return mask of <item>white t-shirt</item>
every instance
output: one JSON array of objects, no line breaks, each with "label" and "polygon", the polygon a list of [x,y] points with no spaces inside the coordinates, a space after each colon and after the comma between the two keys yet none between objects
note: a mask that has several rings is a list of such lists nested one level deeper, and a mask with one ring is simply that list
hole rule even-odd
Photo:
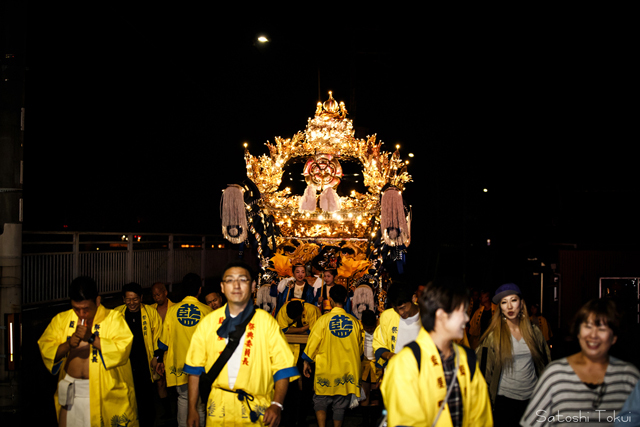
[{"label": "white t-shirt", "polygon": [[373,334],[369,334],[369,333],[365,331],[364,346],[364,355],[367,360],[373,360],[375,356],[374,357],[373,346]]},{"label": "white t-shirt", "polygon": [[518,341],[512,335],[511,339],[513,355],[513,366],[510,368],[503,368],[502,371],[497,395],[502,395],[511,399],[520,400],[529,400],[536,386],[537,378],[531,352],[523,337]]},{"label": "white t-shirt", "polygon": [[303,291],[306,284],[307,283],[304,283],[300,286],[299,287],[296,283],[294,286],[294,298],[302,299],[303,295]]},{"label": "white t-shirt", "polygon": [[421,326],[420,317],[419,311],[416,315],[405,319],[400,318],[399,326],[395,350],[395,353],[399,353],[402,348],[411,342],[415,340],[420,330]]},{"label": "white t-shirt", "polygon": [[[229,385],[230,389],[234,389],[235,384],[241,365],[242,355],[242,351],[244,344],[246,334],[246,330],[237,347],[234,351],[227,363]],[[228,344],[229,339],[227,337],[224,341]],[[230,314],[231,318],[235,318],[236,316]]]}]

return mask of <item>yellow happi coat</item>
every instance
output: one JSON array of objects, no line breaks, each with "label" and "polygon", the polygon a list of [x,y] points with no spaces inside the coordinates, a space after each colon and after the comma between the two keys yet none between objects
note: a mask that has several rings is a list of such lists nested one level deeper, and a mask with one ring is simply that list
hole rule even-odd
[{"label": "yellow happi coat", "polygon": [[[150,378],[153,382],[153,375],[154,371],[151,367],[151,361],[154,356],[154,352],[158,349],[157,343],[162,331],[162,319],[156,310],[149,305],[144,304],[140,304],[140,308],[142,321],[142,328],[144,337],[144,341],[149,367]],[[127,308],[127,305],[121,305],[113,309],[124,315]]]},{"label": "yellow happi coat", "polygon": [[361,357],[363,350],[363,342],[360,322],[354,316],[347,314],[343,308],[335,307],[328,313],[320,317],[311,331],[302,357],[307,361],[316,363],[314,383],[314,388],[316,395],[326,395],[330,396],[354,394],[360,396]]},{"label": "yellow happi coat", "polygon": [[[303,306],[302,321],[303,326],[305,325],[309,325],[309,330],[308,334],[315,324],[320,315],[320,310],[314,305],[308,303],[302,302]],[[286,306],[291,302],[287,302],[278,313],[276,319],[282,331],[286,334],[289,327],[295,327],[293,324],[293,320],[286,314]],[[290,347],[294,355],[294,359],[296,364],[300,355],[300,344],[290,344]],[[298,378],[298,376],[289,378],[292,382]]]},{"label": "yellow happi coat", "polygon": [[[92,332],[100,337],[101,351],[91,345],[89,358],[90,402],[91,426],[96,427],[114,425],[126,425],[130,427],[138,427],[137,408],[132,374],[129,358],[133,336],[123,316],[119,313],[99,305],[93,321]],[[66,355],[59,362],[54,364],[55,355],[59,346],[68,340],[75,331],[78,323],[78,317],[72,309],[55,316],[39,340],[38,343],[44,364],[52,374],[59,374],[59,380],[66,376],[65,368],[67,361]],[[58,419],[61,408],[58,399],[57,389],[54,398]]]},{"label": "yellow happi coat", "polygon": [[546,318],[540,315],[536,316],[530,316],[531,322],[537,325],[542,333],[544,337],[547,342],[553,337],[553,334],[551,330],[548,325]]},{"label": "yellow happi coat", "polygon": [[[422,327],[416,340],[420,348],[421,358],[420,371],[414,354],[410,348],[405,347],[389,361],[381,386],[382,395],[388,412],[388,426],[431,426],[438,412],[440,403],[446,398],[447,387],[441,359],[437,348],[426,330]],[[474,427],[493,426],[493,422],[487,385],[476,362],[475,373],[471,381],[466,351],[456,344],[452,344],[457,357],[459,367],[457,377],[461,392],[463,413],[462,427]],[[436,426],[441,427],[451,427],[452,423],[448,405],[446,404]]]},{"label": "yellow happi coat", "polygon": [[[206,405],[206,426],[248,426],[263,425],[263,415],[270,406],[273,399],[275,382],[299,374],[290,348],[275,319],[264,310],[256,309],[256,313],[247,326],[244,336],[244,342],[241,352],[241,364],[233,390],[242,390],[252,396],[251,409],[257,412],[259,418],[256,424],[251,423],[247,403],[239,400],[237,394],[229,391],[228,363],[223,368],[214,383]],[[226,340],[217,335],[217,330],[225,318],[226,304],[205,317],[199,324],[193,336],[187,354],[184,371],[191,375],[199,375],[209,371],[226,345]]]},{"label": "yellow happi coat", "polygon": [[[469,323],[469,342],[472,349],[474,349],[479,345],[479,341],[481,337],[482,332],[481,327],[481,321],[482,315],[485,309],[483,305],[480,305],[473,315]],[[492,303],[491,306],[491,312],[492,317],[498,307],[497,305]]]},{"label": "yellow happi coat", "polygon": [[170,387],[186,384],[188,380],[188,375],[182,371],[191,339],[200,321],[207,315],[214,311],[207,305],[203,304],[196,298],[192,296],[187,296],[180,303],[172,305],[166,314],[161,337],[158,343],[158,348],[166,351],[164,358],[167,386]]},{"label": "yellow happi coat", "polygon": [[[172,306],[176,304],[177,303],[172,302],[171,300],[167,298],[167,313]],[[158,304],[156,303],[152,303],[154,304],[150,304],[149,306],[157,310]],[[162,321],[162,318],[161,319]]]},{"label": "yellow happi coat", "polygon": [[394,309],[389,308],[380,315],[379,323],[374,332],[373,347],[376,365],[381,368],[386,367],[387,361],[380,356],[387,351],[395,353],[396,344],[400,320],[400,316]]}]

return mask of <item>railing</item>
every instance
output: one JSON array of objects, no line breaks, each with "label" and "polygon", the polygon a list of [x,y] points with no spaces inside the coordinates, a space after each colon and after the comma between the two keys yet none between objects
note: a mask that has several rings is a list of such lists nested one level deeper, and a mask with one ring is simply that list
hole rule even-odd
[{"label": "railing", "polygon": [[158,281],[168,284],[179,283],[187,272],[198,273],[203,279],[220,273],[226,262],[238,257],[238,253],[222,236],[204,235],[83,232],[23,232],[23,288],[22,299],[24,305],[67,299],[68,285],[75,277],[86,275],[96,279],[100,293],[118,292],[125,283],[135,281],[145,288]]}]

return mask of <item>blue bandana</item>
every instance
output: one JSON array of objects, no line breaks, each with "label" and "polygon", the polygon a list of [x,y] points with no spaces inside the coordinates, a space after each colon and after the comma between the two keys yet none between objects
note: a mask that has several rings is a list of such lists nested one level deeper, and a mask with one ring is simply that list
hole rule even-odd
[{"label": "blue bandana", "polygon": [[244,322],[255,310],[251,300],[250,300],[244,310],[237,316],[235,318],[231,317],[228,304],[226,305],[225,310],[225,319],[220,326],[217,331],[218,336],[224,338],[228,338],[230,333],[235,332],[236,327]]}]

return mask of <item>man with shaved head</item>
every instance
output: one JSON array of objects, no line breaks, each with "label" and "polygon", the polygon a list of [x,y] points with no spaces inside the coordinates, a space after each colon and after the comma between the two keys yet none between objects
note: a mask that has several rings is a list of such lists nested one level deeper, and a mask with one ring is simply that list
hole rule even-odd
[{"label": "man with shaved head", "polygon": [[168,297],[168,293],[165,284],[161,282],[156,282],[152,287],[152,294],[155,304],[150,305],[155,308],[160,315],[163,321],[169,308],[174,304]]}]

